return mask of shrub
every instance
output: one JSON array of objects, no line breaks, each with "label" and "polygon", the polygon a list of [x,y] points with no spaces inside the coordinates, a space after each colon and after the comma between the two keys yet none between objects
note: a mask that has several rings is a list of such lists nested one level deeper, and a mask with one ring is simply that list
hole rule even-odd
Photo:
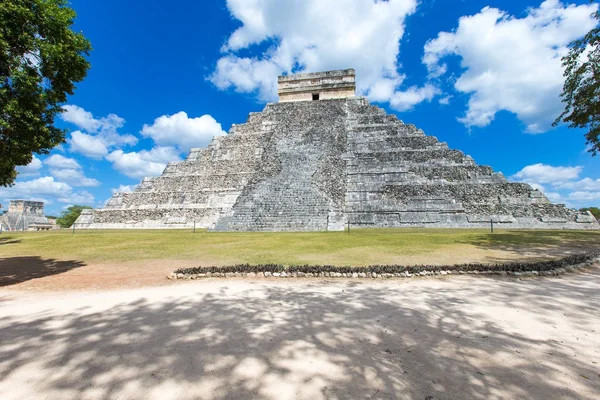
[{"label": "shrub", "polygon": [[265,272],[278,273],[284,272],[291,273],[311,273],[316,274],[324,272],[393,274],[404,273],[417,274],[421,272],[460,271],[471,272],[475,271],[514,272],[535,271],[540,272],[547,271],[583,263],[600,257],[600,252],[595,251],[572,255],[558,259],[530,262],[517,262],[490,264],[476,263],[439,266],[435,265],[419,265],[413,266],[391,265],[353,266],[311,265],[287,266],[280,264],[242,264],[226,266],[217,266],[176,269],[175,274],[193,275],[204,273],[261,273]]}]

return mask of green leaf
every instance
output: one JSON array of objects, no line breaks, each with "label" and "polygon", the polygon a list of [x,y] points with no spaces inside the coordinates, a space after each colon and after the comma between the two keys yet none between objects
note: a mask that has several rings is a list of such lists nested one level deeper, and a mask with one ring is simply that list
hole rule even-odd
[{"label": "green leaf", "polygon": [[90,66],[85,56],[89,55],[92,47],[82,33],[73,32],[72,27],[76,14],[67,4],[67,0],[1,0],[0,5],[0,186],[12,185],[17,175],[16,166],[26,165],[31,162],[33,153],[47,154],[52,148],[65,141],[65,131],[54,126],[55,117],[62,111],[61,103],[66,102],[67,96],[74,93],[76,83],[84,79]]}]

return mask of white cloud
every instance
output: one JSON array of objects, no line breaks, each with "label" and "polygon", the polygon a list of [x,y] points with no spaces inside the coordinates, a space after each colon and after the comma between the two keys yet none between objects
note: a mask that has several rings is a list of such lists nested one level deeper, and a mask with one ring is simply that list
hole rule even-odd
[{"label": "white cloud", "polygon": [[106,143],[102,138],[86,134],[80,131],[75,131],[71,133],[70,147],[71,151],[96,159],[100,159],[109,153],[108,151]]},{"label": "white cloud", "polygon": [[250,93],[258,91],[258,97],[264,101],[272,101],[276,99],[277,84],[276,77],[283,71],[275,62],[268,60],[262,60],[247,58],[242,58],[232,55],[227,55],[217,61],[216,72],[209,78],[215,86],[222,90],[233,88],[240,93]]},{"label": "white cloud", "polygon": [[[257,93],[261,100],[269,101],[276,100],[277,76],[282,73],[313,72],[335,69],[356,68],[358,92],[367,95],[372,101],[387,102],[395,99],[392,105],[404,110],[409,109],[419,101],[430,100],[433,95],[431,88],[412,88],[405,92],[400,88],[405,76],[399,72],[398,58],[401,40],[404,34],[406,17],[415,12],[418,0],[391,0],[387,1],[357,0],[295,0],[286,1],[274,0],[253,1],[239,0],[227,0],[227,6],[233,17],[243,24],[232,33],[222,49],[224,54],[218,61],[214,72],[209,78],[218,89],[225,90],[230,88],[242,93]],[[265,45],[265,51],[255,56],[246,56],[247,50],[257,44]]]},{"label": "white cloud", "polygon": [[566,204],[567,202],[562,196],[561,194],[557,192],[553,192],[542,190],[541,190],[552,203],[559,204]]},{"label": "white cloud", "polygon": [[94,202],[94,196],[90,193],[86,191],[80,191],[82,192],[73,193],[67,196],[59,198],[59,201],[68,205],[92,205]]},{"label": "white cloud", "polygon": [[59,196],[65,193],[69,193],[73,190],[68,184],[61,182],[55,181],[53,177],[46,176],[48,177],[43,177],[33,180],[16,182],[14,186],[7,188],[0,188],[0,197],[7,197],[18,198],[32,196]]},{"label": "white cloud", "polygon": [[131,178],[140,178],[160,175],[163,171],[169,161],[179,161],[179,151],[172,147],[165,147],[157,146],[148,151],[144,150],[137,152],[132,152],[126,153],[121,150],[112,151],[105,159],[113,163],[113,167],[117,170]]},{"label": "white cloud", "polygon": [[587,177],[579,179],[583,169],[581,166],[571,167],[560,166],[556,167],[543,164],[536,164],[524,167],[521,171],[512,176],[512,179],[530,184],[532,188],[537,189],[543,192],[549,200],[555,203],[565,204],[570,207],[577,208],[600,205],[600,179],[594,179]]},{"label": "white cloud", "polygon": [[449,105],[452,98],[452,96],[446,96],[439,99],[438,102],[441,105]]},{"label": "white cloud", "polygon": [[98,119],[94,118],[92,114],[84,109],[75,105],[65,105],[61,118],[66,121],[72,123],[85,132],[75,131],[71,133],[70,146],[72,151],[79,153],[92,158],[99,159],[108,154],[109,149],[119,148],[124,146],[136,144],[138,140],[135,136],[128,134],[121,134],[117,131],[124,126],[125,120],[114,113]]},{"label": "white cloud", "polygon": [[600,191],[600,179],[595,180],[588,177],[579,180],[570,182],[562,183],[556,186],[562,189],[570,189],[584,191]]},{"label": "white cloud", "polygon": [[38,175],[41,168],[42,168],[42,164],[41,160],[34,155],[31,157],[33,157],[31,162],[25,166],[20,166],[16,167],[16,169],[20,177],[33,176]]},{"label": "white cloud", "polygon": [[[4,199],[3,203],[8,203],[12,199],[19,199],[43,201],[46,204],[52,204],[54,200],[64,203],[91,204],[93,201],[93,196],[89,193],[84,191],[80,192],[75,192],[69,184],[55,180],[54,177],[46,176],[37,179],[26,181],[17,181],[14,186],[4,188],[0,187],[0,199]],[[79,202],[71,200],[81,200]]]},{"label": "white cloud", "polygon": [[121,185],[117,188],[112,188],[111,190],[113,194],[120,193],[129,193],[134,191],[137,185]]},{"label": "white cloud", "polygon": [[96,187],[102,185],[99,181],[95,179],[85,177],[82,171],[78,169],[58,169],[50,168],[50,174],[61,181],[68,183],[73,186],[78,187]]},{"label": "white cloud", "polygon": [[412,109],[416,105],[424,101],[431,101],[434,97],[440,93],[439,89],[427,83],[423,88],[412,87],[405,91],[400,91],[396,92],[391,96],[390,103],[391,107],[399,111],[407,111]]},{"label": "white cloud", "polygon": [[[120,135],[117,130],[125,124],[123,119],[114,114],[98,119],[81,107],[70,105],[64,107],[63,119],[76,125],[85,132],[78,130],[72,132],[69,142],[71,151],[96,159],[104,158],[112,163],[114,168],[128,176],[136,178],[160,175],[168,162],[179,160],[180,152],[186,152],[193,147],[204,147],[208,145],[214,136],[226,135],[221,126],[210,114],[195,118],[191,118],[184,112],[180,112],[173,115],[164,115],[156,119],[152,125],[145,124],[140,133],[144,136],[150,138],[155,142],[156,146],[150,150],[128,152],[121,150],[122,146],[135,144],[138,139],[131,135]],[[77,166],[73,165],[60,171],[55,169],[51,171],[52,175],[69,183],[74,186],[96,186],[100,183],[94,179],[85,178]]]},{"label": "white cloud", "polygon": [[514,175],[515,179],[527,182],[532,182],[541,184],[548,183],[557,183],[564,182],[578,178],[583,168],[581,166],[571,167],[555,167],[539,163],[525,167]]},{"label": "white cloud", "polygon": [[528,184],[534,189],[538,190],[542,192],[545,192],[545,187],[544,189],[543,185],[533,182]]},{"label": "white cloud", "polygon": [[100,185],[101,183],[95,179],[85,177],[80,164],[75,159],[62,156],[58,154],[54,154],[44,161],[46,165],[50,166],[50,174],[61,181],[76,187],[95,187]]},{"label": "white cloud", "polygon": [[63,155],[54,154],[46,159],[45,162],[48,166],[55,168],[63,168],[78,169],[82,167],[80,165],[75,159],[62,156]]},{"label": "white cloud", "polygon": [[597,22],[589,15],[599,6],[589,4],[577,6],[573,5],[566,6],[557,0],[546,0],[537,8],[530,8],[522,19],[495,8],[486,7],[477,15],[460,17],[457,30],[450,32],[440,32],[437,38],[426,43],[423,61],[427,66],[431,77],[437,77],[447,73],[448,67],[442,60],[449,55],[458,55],[461,59],[461,66],[464,70],[453,86],[459,92],[470,94],[466,115],[459,119],[464,125],[481,127],[489,125],[499,111],[504,110],[514,113],[527,127],[529,133],[539,133],[548,130],[552,122],[560,113],[562,107],[559,96],[564,81],[560,58],[568,52],[567,44],[582,36],[595,26]]},{"label": "white cloud", "polygon": [[95,119],[91,113],[80,107],[75,105],[65,105],[62,112],[61,117],[64,121],[69,122],[87,131],[94,131],[98,130],[100,125],[99,121]]},{"label": "white cloud", "polygon": [[600,191],[595,192],[583,191],[577,191],[569,194],[569,199],[573,201],[579,202],[583,202],[596,201],[600,200]]},{"label": "white cloud", "polygon": [[212,116],[206,115],[195,118],[189,118],[187,114],[183,111],[170,116],[164,115],[156,119],[152,125],[145,124],[141,132],[143,136],[152,138],[157,145],[164,146],[175,146],[182,151],[188,151],[192,148],[197,147],[204,147],[208,145],[214,136],[221,136],[227,134],[222,129],[221,124],[216,121]]}]

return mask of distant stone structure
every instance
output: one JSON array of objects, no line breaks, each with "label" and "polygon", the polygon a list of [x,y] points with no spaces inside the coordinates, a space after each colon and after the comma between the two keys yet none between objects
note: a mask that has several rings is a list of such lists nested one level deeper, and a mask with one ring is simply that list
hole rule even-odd
[{"label": "distant stone structure", "polygon": [[44,215],[44,202],[17,200],[11,200],[9,206],[8,212],[1,216],[0,217],[0,227],[5,231],[20,231],[43,230],[51,230],[53,226]]},{"label": "distant stone structure", "polygon": [[161,176],[144,179],[132,193],[117,193],[100,210],[84,210],[76,223],[76,228],[190,228],[194,226],[223,231],[340,231],[348,224],[354,227],[401,227],[488,228],[492,222],[503,228],[552,229],[599,229],[600,225],[590,213],[583,213],[552,203],[539,191],[524,183],[513,183],[487,166],[480,166],[470,157],[425,134],[413,125],[406,124],[355,94],[355,78],[354,69],[279,77],[280,102],[268,104],[261,113],[251,113],[246,124],[232,126],[228,135],[214,138],[208,147],[192,149],[185,161],[168,164]]},{"label": "distant stone structure", "polygon": [[57,222],[57,218],[55,217],[49,217],[47,216],[46,218],[51,226],[51,230],[57,230],[61,229]]}]

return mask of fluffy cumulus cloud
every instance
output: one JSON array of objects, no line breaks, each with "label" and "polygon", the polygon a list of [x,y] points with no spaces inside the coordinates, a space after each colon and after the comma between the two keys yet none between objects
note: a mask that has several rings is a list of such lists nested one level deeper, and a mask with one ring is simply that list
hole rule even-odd
[{"label": "fluffy cumulus cloud", "polygon": [[118,193],[128,193],[132,192],[136,189],[136,185],[118,185],[120,186],[116,188],[112,188],[111,190],[113,194]]},{"label": "fluffy cumulus cloud", "polygon": [[55,168],[61,168],[78,169],[82,167],[80,165],[75,159],[62,156],[63,155],[54,154],[46,159],[45,162],[48,166]]},{"label": "fluffy cumulus cloud", "polygon": [[424,101],[431,101],[436,95],[440,94],[440,90],[431,84],[427,84],[423,87],[412,87],[404,91],[399,91],[392,94],[389,100],[391,107],[399,111],[407,111],[411,109],[416,105]]},{"label": "fluffy cumulus cloud", "polygon": [[23,195],[23,197],[33,196],[31,195],[40,196],[61,196],[67,193],[70,193],[72,189],[68,184],[57,181],[52,177],[42,177],[34,180],[16,182],[15,185],[9,188],[0,188],[0,193],[6,193],[10,191],[10,193]]},{"label": "fluffy cumulus cloud", "polygon": [[75,105],[65,105],[62,112],[61,117],[64,121],[69,122],[87,131],[96,131],[100,126],[99,120],[95,119],[91,113],[80,107]]},{"label": "fluffy cumulus cloud", "polygon": [[82,204],[87,205],[93,203],[94,197],[89,193],[85,191],[77,192],[68,184],[57,180],[50,176],[47,176],[27,181],[17,181],[13,187],[0,188],[0,199],[4,199],[4,202],[8,203],[10,199],[39,200],[51,205],[55,201],[68,204]]},{"label": "fluffy cumulus cloud", "polygon": [[86,177],[83,172],[79,169],[73,169],[69,168],[63,169],[58,169],[50,168],[50,174],[59,180],[63,182],[69,183],[73,186],[78,187],[95,187],[100,186],[101,183],[95,179]]},{"label": "fluffy cumulus cloud", "polygon": [[75,105],[64,105],[61,117],[64,121],[74,124],[80,129],[71,133],[71,137],[69,141],[71,151],[96,159],[100,159],[108,154],[109,150],[124,146],[136,144],[138,140],[135,136],[128,134],[121,134],[117,131],[124,126],[125,120],[115,114],[109,114],[108,116],[100,118],[95,118],[91,113],[80,107]]},{"label": "fluffy cumulus cloud", "polygon": [[[126,176],[137,179],[149,176],[159,176],[170,161],[180,161],[181,153],[189,151],[193,147],[206,147],[213,137],[225,135],[221,125],[210,115],[193,118],[182,112],[171,115],[165,115],[155,119],[153,124],[143,126],[140,134],[153,140],[155,146],[148,150],[125,151],[123,147],[136,144],[139,140],[133,135],[119,133],[119,129],[124,126],[125,120],[114,114],[99,118],[95,118],[92,113],[76,105],[66,105],[61,116],[64,121],[74,124],[78,129],[71,132],[68,142],[68,149],[55,149],[63,154],[54,153],[42,161],[34,156],[30,165],[18,167],[19,178],[31,178],[29,180],[18,179],[15,185],[9,188],[0,188],[0,203],[8,203],[10,199],[40,200],[48,204],[56,203],[94,205],[94,196],[87,191],[77,188],[99,187],[103,184],[96,179],[87,177],[81,164],[82,158],[67,157],[67,153],[77,153],[96,160],[105,160],[111,163],[113,168]],[[132,185],[121,185],[112,191],[129,192],[136,188]],[[30,177],[39,176],[45,165],[49,175],[34,179]]]},{"label": "fluffy cumulus cloud", "polygon": [[[110,162],[116,170],[130,177],[136,178],[159,175],[169,161],[179,161],[181,152],[187,152],[194,147],[206,147],[214,136],[226,135],[221,126],[212,116],[190,117],[182,111],[172,115],[164,115],[154,120],[153,124],[145,124],[140,132],[142,136],[152,139],[155,145],[152,149],[126,152],[123,147],[137,144],[138,138],[129,134],[121,134],[117,131],[124,126],[125,120],[113,113],[101,118],[96,118],[88,111],[76,105],[65,105],[62,119],[73,124],[79,129],[71,132],[69,143],[71,152],[78,153],[94,159],[105,159]],[[96,186],[97,181],[85,178],[78,166],[63,166],[59,172],[56,166],[48,164],[55,169],[51,170],[52,175],[69,183],[80,186]]]},{"label": "fluffy cumulus cloud", "polygon": [[19,177],[35,176],[38,175],[43,165],[41,160],[34,155],[31,162],[25,166],[20,166],[16,168]]},{"label": "fluffy cumulus cloud", "polygon": [[213,137],[225,135],[221,125],[210,114],[195,118],[191,118],[183,111],[172,115],[164,115],[156,119],[152,125],[144,125],[141,134],[145,137],[152,138],[155,143],[161,146],[175,146],[180,150],[186,152],[195,147],[204,147],[208,145]]},{"label": "fluffy cumulus cloud", "polygon": [[579,166],[573,167],[555,167],[543,164],[540,163],[524,167],[521,171],[514,175],[515,178],[522,181],[538,183],[543,184],[548,183],[552,183],[556,184],[572,180],[578,178],[583,168]]},{"label": "fluffy cumulus cloud", "polygon": [[80,131],[75,131],[71,133],[70,148],[73,152],[85,155],[91,158],[100,159],[109,153],[106,142],[102,138],[84,133]]},{"label": "fluffy cumulus cloud", "polygon": [[569,200],[576,202],[593,202],[597,203],[600,199],[600,191],[593,192],[587,191],[576,191],[569,194]]},{"label": "fluffy cumulus cloud", "polygon": [[134,178],[140,178],[160,175],[165,168],[168,162],[180,160],[179,155],[179,151],[173,147],[156,146],[150,150],[144,150],[137,152],[131,152],[127,153],[121,150],[114,151],[105,158],[112,163],[115,169],[129,177]]},{"label": "fluffy cumulus cloud", "polygon": [[[270,101],[276,98],[277,76],[282,73],[310,72],[355,67],[358,77],[358,91],[374,101],[387,102],[399,110],[407,110],[422,101],[432,99],[437,93],[437,89],[428,86],[405,89],[401,87],[404,76],[399,70],[398,58],[400,41],[405,31],[405,18],[416,11],[417,0],[392,0],[386,1],[364,0],[292,0],[283,2],[279,0],[248,1],[243,0],[227,0],[227,6],[232,16],[243,24],[231,34],[222,49],[223,55],[218,61],[215,70],[209,79],[221,90],[232,89],[244,93],[257,93],[260,99]],[[247,50],[257,45],[267,50],[255,56],[247,56]]]},{"label": "fluffy cumulus cloud", "polygon": [[583,167],[579,166],[572,167],[568,166],[551,166],[543,164],[528,165],[511,177],[514,180],[524,182],[541,191],[553,202],[558,203],[566,203],[567,205],[575,208],[600,205],[600,179],[593,179],[588,177],[580,178],[583,171]]},{"label": "fluffy cumulus cloud", "polygon": [[50,174],[61,182],[65,182],[76,187],[95,187],[101,185],[98,180],[86,177],[83,172],[81,166],[75,159],[63,156],[58,154],[54,154],[46,159],[44,163],[50,167]]},{"label": "fluffy cumulus cloud", "polygon": [[463,71],[454,83],[455,90],[469,95],[468,107],[465,115],[459,120],[467,126],[483,127],[491,123],[498,112],[504,110],[514,113],[527,127],[529,133],[545,132],[562,109],[559,96],[563,83],[561,59],[568,51],[567,44],[583,35],[595,26],[595,20],[589,15],[598,8],[598,4],[566,5],[557,0],[546,0],[537,8],[530,8],[521,19],[495,8],[487,7],[477,14],[460,18],[457,28],[452,32],[441,32],[437,37],[426,44],[423,61],[427,66],[431,77],[435,78],[448,73],[449,68],[444,60],[449,56],[459,56]]},{"label": "fluffy cumulus cloud", "polygon": [[66,204],[67,206],[72,205],[93,205],[94,201],[94,196],[90,193],[86,191],[71,193],[65,196],[59,198],[59,201]]},{"label": "fluffy cumulus cloud", "polygon": [[600,179],[592,179],[587,177],[580,180],[561,183],[556,186],[562,189],[567,189],[589,191],[596,191],[600,192]]}]

